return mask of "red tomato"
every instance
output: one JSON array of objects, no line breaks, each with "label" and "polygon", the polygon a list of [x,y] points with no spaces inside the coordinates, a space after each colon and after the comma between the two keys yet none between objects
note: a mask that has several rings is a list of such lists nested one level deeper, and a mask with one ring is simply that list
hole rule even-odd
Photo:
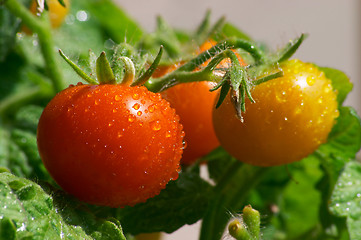
[{"label": "red tomato", "polygon": [[131,87],[120,85],[103,84],[99,85],[84,85],[80,84],[66,89],[56,95],[46,107],[39,121],[38,130],[38,148],[45,166],[58,184],[67,192],[88,203],[116,207],[136,204],[156,195],[164,188],[169,181],[178,177],[179,163],[182,154],[184,133],[178,117],[167,101],[161,98],[160,94],[151,93],[144,87]]},{"label": "red tomato", "polygon": [[211,89],[214,83],[206,82],[195,82],[191,83],[185,83],[174,86],[161,93],[164,98],[169,101],[171,106],[176,109],[177,114],[180,116],[180,121],[184,128],[185,134],[185,139],[187,146],[184,150],[181,163],[186,164],[191,164],[197,159],[205,155],[215,148],[219,145],[217,138],[213,129],[212,116],[212,111],[214,106],[214,102],[217,96],[217,92],[210,92],[209,89]]},{"label": "red tomato", "polygon": [[338,115],[336,94],[332,89],[331,81],[316,67],[311,64],[305,63],[298,60],[293,60],[280,64],[284,72],[283,77],[266,82],[254,87],[251,93],[256,103],[246,102],[246,111],[243,115],[244,123],[238,118],[233,104],[229,95],[218,109],[214,110],[213,115],[214,128],[221,145],[232,155],[243,162],[260,166],[269,166],[285,164],[300,160],[313,152],[323,143],[327,141],[327,137],[333,126]]}]

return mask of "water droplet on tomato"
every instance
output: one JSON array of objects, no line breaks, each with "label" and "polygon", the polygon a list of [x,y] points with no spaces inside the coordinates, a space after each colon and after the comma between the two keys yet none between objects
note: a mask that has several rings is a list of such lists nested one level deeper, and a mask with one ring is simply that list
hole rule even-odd
[{"label": "water droplet on tomato", "polygon": [[171,180],[175,180],[178,179],[179,175],[180,174],[176,171],[174,172],[173,172],[171,176]]},{"label": "water droplet on tomato", "polygon": [[155,105],[153,104],[149,106],[148,109],[150,113],[153,113],[155,110]]},{"label": "water droplet on tomato", "polygon": [[121,100],[121,96],[119,95],[115,95],[114,99],[117,101],[120,101]]},{"label": "water droplet on tomato", "polygon": [[163,146],[159,149],[158,154],[161,154],[165,152],[165,150]]},{"label": "water droplet on tomato", "polygon": [[152,130],[157,131],[159,131],[161,129],[161,125],[159,120],[158,120],[151,122],[150,125],[152,129]]},{"label": "water droplet on tomato", "polygon": [[182,146],[182,150],[183,150],[187,148],[187,142],[184,140],[183,139]]},{"label": "water droplet on tomato", "polygon": [[132,97],[134,100],[138,100],[140,97],[141,96],[137,93],[134,93],[132,96]]},{"label": "water droplet on tomato", "polygon": [[140,108],[140,104],[139,103],[135,103],[132,108],[136,110],[138,110]]},{"label": "water droplet on tomato", "polygon": [[308,84],[310,86],[311,86],[315,84],[315,77],[313,76],[309,76],[309,78],[308,76],[306,80]]},{"label": "water droplet on tomato", "polygon": [[139,110],[137,113],[138,116],[141,116],[142,114],[141,110],[140,112]]},{"label": "water droplet on tomato", "polygon": [[171,136],[171,131],[169,129],[166,133],[166,138],[172,137]]},{"label": "water droplet on tomato", "polygon": [[128,117],[128,121],[132,123],[133,122],[137,119],[136,118],[133,114],[130,114]]}]

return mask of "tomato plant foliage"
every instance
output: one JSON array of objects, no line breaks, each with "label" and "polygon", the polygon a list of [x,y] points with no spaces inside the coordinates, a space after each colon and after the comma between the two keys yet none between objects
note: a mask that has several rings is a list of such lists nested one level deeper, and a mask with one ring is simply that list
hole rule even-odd
[{"label": "tomato plant foliage", "polygon": [[[245,205],[250,204],[261,212],[263,239],[359,239],[361,213],[360,164],[354,160],[361,144],[361,133],[360,118],[351,107],[343,106],[344,100],[353,87],[345,73],[332,68],[318,67],[332,82],[332,86],[338,93],[337,98],[339,115],[326,141],[313,153],[301,161],[282,166],[264,168],[256,167],[239,162],[220,147],[210,152],[206,157],[208,165],[200,167],[197,163],[183,168],[177,180],[169,183],[159,195],[133,207],[113,208],[85,204],[66,193],[58,187],[41,162],[36,143],[37,124],[44,107],[54,95],[51,85],[51,75],[47,72],[36,37],[16,35],[21,23],[4,5],[0,5],[0,35],[0,64],[0,239],[60,239],[65,237],[69,239],[125,239],[139,233],[159,231],[170,233],[187,224],[192,224],[202,219],[201,239],[220,239],[230,217],[240,212]],[[90,67],[85,62],[89,59],[88,48],[98,52],[110,45],[120,43],[126,38],[128,42],[137,43],[145,34],[139,25],[109,0],[73,0],[69,21],[53,32],[55,42],[84,68]],[[213,37],[220,42],[225,37],[250,38],[233,25],[226,23]],[[77,83],[80,79],[61,59],[56,58],[67,83]],[[178,46],[194,36],[177,30],[172,38]],[[80,21],[75,17],[78,11],[85,11],[88,15],[87,21]],[[211,181],[204,180],[200,173],[200,168],[207,170]],[[145,53],[148,46],[139,44]],[[11,0],[27,4],[31,1]],[[107,52],[114,53],[110,47]],[[143,60],[144,54],[137,60]]]}]

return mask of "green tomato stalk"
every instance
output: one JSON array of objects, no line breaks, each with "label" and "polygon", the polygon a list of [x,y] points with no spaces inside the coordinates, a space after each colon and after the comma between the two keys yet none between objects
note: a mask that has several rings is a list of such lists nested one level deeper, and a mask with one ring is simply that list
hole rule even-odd
[{"label": "green tomato stalk", "polygon": [[47,72],[52,82],[54,91],[58,92],[65,88],[64,83],[62,76],[62,73],[56,61],[56,57],[54,43],[51,31],[50,22],[49,24],[47,13],[45,12],[39,17],[34,16],[27,8],[16,0],[4,0],[5,5],[9,11],[22,20],[25,25],[31,30],[38,35],[39,43],[46,67]]}]

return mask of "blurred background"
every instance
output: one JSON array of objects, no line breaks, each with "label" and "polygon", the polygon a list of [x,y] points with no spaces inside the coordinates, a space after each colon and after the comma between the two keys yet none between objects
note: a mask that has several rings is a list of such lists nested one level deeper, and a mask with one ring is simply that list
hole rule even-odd
[{"label": "blurred background", "polygon": [[[361,86],[360,82],[361,72],[361,0],[304,0],[300,1],[290,0],[270,0],[247,1],[239,0],[235,1],[227,0],[218,1],[214,0],[184,0],[180,1],[170,0],[139,0],[135,1],[115,0],[131,17],[140,23],[146,31],[150,32],[155,29],[156,15],[161,15],[172,27],[188,30],[194,30],[202,20],[207,9],[211,9],[213,22],[225,15],[227,20],[241,29],[255,40],[264,42],[272,48],[276,49],[284,45],[287,41],[296,37],[303,33],[308,33],[309,35],[294,57],[307,62],[312,62],[322,66],[336,68],[345,72],[350,78],[354,85],[354,89],[347,99],[345,105],[351,105],[361,114]],[[194,240],[198,238],[199,223],[181,229],[171,235],[164,235],[162,240],[176,240],[181,239]]]}]

